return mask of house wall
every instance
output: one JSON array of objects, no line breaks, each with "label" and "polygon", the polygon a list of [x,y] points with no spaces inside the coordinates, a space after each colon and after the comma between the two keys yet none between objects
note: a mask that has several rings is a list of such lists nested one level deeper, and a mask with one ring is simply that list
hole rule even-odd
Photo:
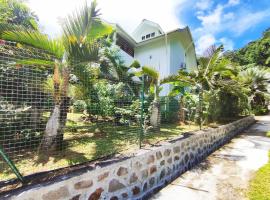
[{"label": "house wall", "polygon": [[177,74],[177,73],[181,66],[182,65],[180,64],[185,62],[185,50],[179,38],[177,37],[173,37],[171,38],[170,39],[170,50],[171,54],[170,55],[170,74]]},{"label": "house wall", "polygon": [[57,182],[39,184],[35,186],[26,186],[22,189],[14,193],[3,196],[0,195],[0,199],[25,200],[69,200],[67,199],[76,200],[98,199],[111,200],[134,199],[144,199],[170,182],[192,167],[197,164],[211,153],[232,139],[235,135],[255,122],[254,117],[251,116],[214,129],[208,129],[201,131],[193,132],[193,135],[185,139],[178,139],[150,149],[137,152],[137,155],[126,160],[113,163],[103,167],[96,165],[91,169],[80,174],[76,173],[67,177],[60,177]]},{"label": "house wall", "polygon": [[166,47],[166,43],[164,38],[157,41],[146,44],[140,47],[136,47],[135,50],[135,54],[134,58],[140,62],[141,66],[148,66],[152,67],[160,72],[161,78],[162,78],[168,75],[170,70],[169,69],[169,57],[170,53],[169,51],[170,49]]},{"label": "house wall", "polygon": [[[145,35],[150,34],[154,32],[155,32],[155,36],[161,35],[158,33],[158,29],[154,27],[148,25],[144,25],[139,31],[136,32],[138,33],[133,34],[133,38],[134,38],[136,42],[141,42],[142,40],[142,36],[147,36]],[[146,38],[145,40],[147,40]]]},{"label": "house wall", "polygon": [[195,49],[193,45],[191,46],[187,49],[186,56],[186,60],[187,70],[190,71],[193,69],[196,69],[197,64],[196,55]]},{"label": "house wall", "polygon": [[120,55],[123,61],[124,61],[127,66],[130,66],[134,60],[134,58],[121,49],[120,48],[119,53]]},{"label": "house wall", "polygon": [[[158,71],[159,71],[161,79],[169,75],[170,73],[170,50],[169,45],[166,45],[166,42],[164,38],[162,38],[157,41],[149,43],[140,47],[135,48],[135,59],[139,61],[142,67],[143,66],[147,66],[152,67]],[[160,94],[160,96],[166,96],[169,92],[170,89],[168,83],[167,85],[163,85],[163,89]]]}]

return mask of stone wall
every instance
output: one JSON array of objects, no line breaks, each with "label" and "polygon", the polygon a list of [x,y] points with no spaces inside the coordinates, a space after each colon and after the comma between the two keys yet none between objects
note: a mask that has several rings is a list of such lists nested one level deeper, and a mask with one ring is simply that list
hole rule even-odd
[{"label": "stone wall", "polygon": [[144,199],[170,182],[184,172],[199,162],[212,152],[223,145],[245,128],[255,122],[254,117],[247,117],[226,125],[221,126],[218,128],[195,132],[195,134],[185,139],[174,140],[163,145],[149,150],[140,151],[136,156],[109,165],[104,167],[96,167],[81,174],[72,176],[53,183],[46,183],[22,190],[5,198],[25,200],[55,200],[59,199],[82,200],[106,199],[110,200],[125,199]]}]

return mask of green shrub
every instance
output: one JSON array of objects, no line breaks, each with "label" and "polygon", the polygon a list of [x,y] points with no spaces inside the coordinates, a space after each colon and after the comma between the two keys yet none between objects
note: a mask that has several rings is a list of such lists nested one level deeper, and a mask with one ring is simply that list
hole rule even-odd
[{"label": "green shrub", "polygon": [[268,113],[268,110],[266,106],[258,105],[256,105],[252,110],[253,114],[258,115],[264,115]]},{"label": "green shrub", "polygon": [[161,123],[174,122],[176,122],[178,119],[178,115],[180,107],[179,104],[178,100],[174,97],[161,97],[160,101],[161,111]]},{"label": "green shrub", "polygon": [[78,100],[74,102],[73,107],[74,108],[74,112],[82,112],[86,109],[87,105],[86,105],[85,101],[82,100]]}]

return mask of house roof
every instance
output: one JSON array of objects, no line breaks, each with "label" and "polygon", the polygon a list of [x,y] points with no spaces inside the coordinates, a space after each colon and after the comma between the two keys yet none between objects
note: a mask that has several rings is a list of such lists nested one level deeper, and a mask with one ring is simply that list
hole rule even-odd
[{"label": "house roof", "polygon": [[132,35],[134,36],[141,28],[144,24],[150,25],[150,26],[158,28],[161,32],[163,35],[164,33],[164,32],[160,25],[152,21],[145,19],[142,20],[142,21],[136,28],[133,32]]},{"label": "house roof", "polygon": [[173,35],[175,33],[182,33],[187,34],[188,37],[190,42],[188,43],[192,42],[194,47],[193,39],[190,31],[190,30],[188,26],[184,27],[186,28],[178,28],[165,33],[156,37],[148,39],[149,40],[140,41],[142,42],[137,43],[137,46],[142,46],[158,40],[166,37],[167,36]]},{"label": "house roof", "polygon": [[153,38],[150,38],[150,39],[138,42],[136,42],[134,38],[125,31],[119,24],[115,23],[110,23],[111,25],[115,27],[117,33],[118,33],[123,37],[130,42],[131,45],[135,47],[140,46],[142,46],[166,37],[167,36],[169,36],[175,33],[182,33],[187,34],[188,37],[190,41],[189,43],[192,42],[194,47],[195,47],[193,41],[193,40],[189,27],[187,26],[183,28],[178,28],[165,33],[162,29],[159,24],[156,23],[149,20],[144,19],[138,27],[137,27],[133,33],[137,30],[139,30],[140,26],[144,23],[147,23],[157,27],[162,31],[162,34]]}]

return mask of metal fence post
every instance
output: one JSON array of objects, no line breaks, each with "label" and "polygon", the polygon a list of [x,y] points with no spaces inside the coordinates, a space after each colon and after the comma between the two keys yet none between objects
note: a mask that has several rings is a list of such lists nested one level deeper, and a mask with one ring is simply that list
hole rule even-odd
[{"label": "metal fence post", "polygon": [[142,144],[142,142],[144,134],[144,86],[145,78],[143,74],[142,79],[141,94],[140,96],[141,100],[141,111],[140,126],[141,130],[140,128],[139,143],[139,147],[141,150]]},{"label": "metal fence post", "polygon": [[17,168],[14,164],[8,157],[4,152],[1,146],[0,147],[0,154],[1,156],[9,166],[14,173],[21,182],[23,183],[24,181],[23,177]]}]

